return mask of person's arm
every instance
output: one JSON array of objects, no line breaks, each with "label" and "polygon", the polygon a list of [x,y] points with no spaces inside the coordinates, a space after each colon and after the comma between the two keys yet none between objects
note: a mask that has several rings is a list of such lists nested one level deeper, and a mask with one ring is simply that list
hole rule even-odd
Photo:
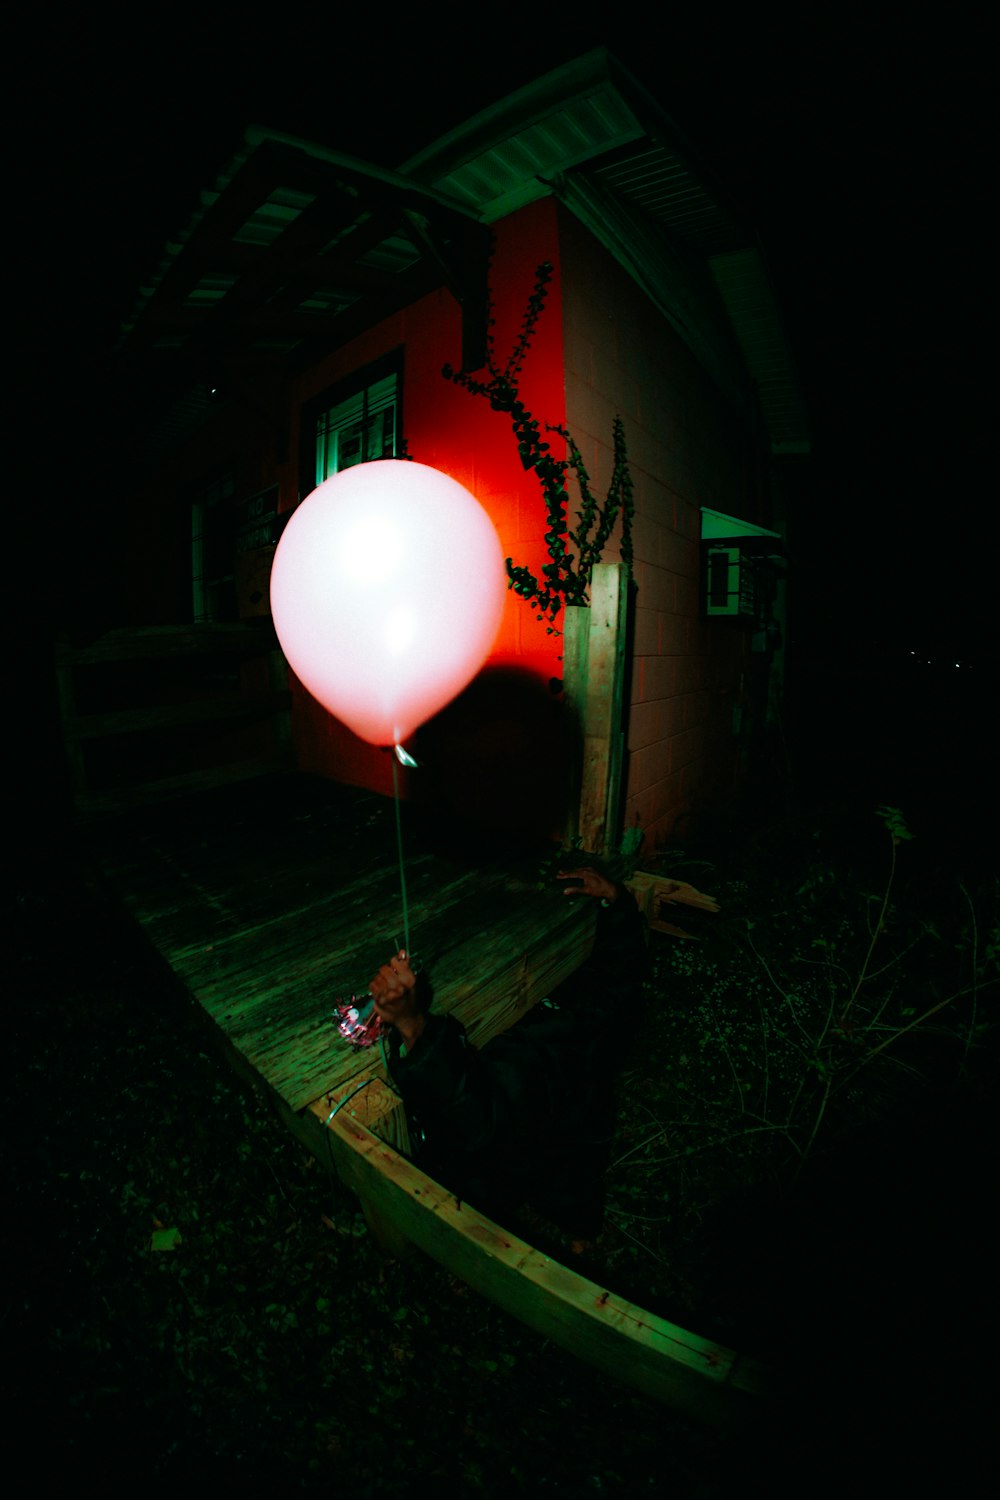
[{"label": "person's arm", "polygon": [[617,885],[592,867],[586,867],[577,870],[557,872],[557,879],[570,882],[564,889],[564,896],[571,897],[587,896],[601,900],[603,906],[610,906],[616,903],[624,888]]},{"label": "person's arm", "polygon": [[389,962],[381,966],[369,985],[376,1011],[405,1049],[405,1055],[398,1045],[389,1046],[388,1069],[407,1106],[434,1143],[436,1159],[454,1164],[489,1144],[494,1126],[494,1088],[490,1070],[483,1067],[478,1051],[468,1044],[463,1026],[453,1016],[428,1014],[421,995],[419,981],[402,949]]},{"label": "person's arm", "polygon": [[418,980],[411,967],[407,953],[401,949],[392,960],[381,966],[369,985],[375,1009],[385,1023],[395,1028],[409,1052],[423,1034],[426,1026],[427,1016],[418,996]]},{"label": "person's arm", "polygon": [[600,1007],[609,1017],[620,1014],[637,998],[647,971],[646,926],[634,896],[627,886],[613,881],[594,868],[558,871],[557,878],[567,882],[564,894],[568,897],[591,897],[599,902],[595,942],[592,954],[571,981],[576,991],[578,1009],[582,1011],[588,1004]]}]

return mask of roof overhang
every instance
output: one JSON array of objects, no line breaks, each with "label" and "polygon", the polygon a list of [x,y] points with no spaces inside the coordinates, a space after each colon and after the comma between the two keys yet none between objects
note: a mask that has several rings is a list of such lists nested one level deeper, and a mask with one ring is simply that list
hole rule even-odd
[{"label": "roof overhang", "polygon": [[635,78],[605,49],[596,49],[500,101],[406,161],[400,173],[442,193],[489,223],[540,197],[555,194],[632,276],[724,391],[735,399],[756,401],[773,453],[809,451],[809,434],[804,400],[762,251],[753,229],[730,210],[706,167],[669,117]]},{"label": "roof overhang", "polygon": [[144,372],[180,403],[186,429],[204,416],[211,370],[268,365],[293,374],[434,289],[449,288],[462,309],[464,368],[480,368],[486,351],[490,224],[541,196],[555,195],[628,271],[724,391],[764,426],[773,453],[808,451],[804,403],[760,248],[751,230],[730,212],[696,155],[655,101],[610,54],[599,48],[519,90],[430,145],[393,172],[271,128],[250,126],[230,163],[204,192],[189,224],[168,244],[121,331],[120,350],[126,372]]},{"label": "roof overhang", "polygon": [[[163,258],[143,287],[121,333],[120,350],[128,361],[174,353],[183,364],[201,363],[212,354],[298,355],[299,362],[320,348],[335,347],[429,289],[448,286],[476,326],[483,323],[489,234],[476,215],[437,192],[366,162],[264,127],[248,127],[240,149],[201,199],[191,222],[165,249]],[[466,328],[471,358],[477,354],[483,328]]]}]

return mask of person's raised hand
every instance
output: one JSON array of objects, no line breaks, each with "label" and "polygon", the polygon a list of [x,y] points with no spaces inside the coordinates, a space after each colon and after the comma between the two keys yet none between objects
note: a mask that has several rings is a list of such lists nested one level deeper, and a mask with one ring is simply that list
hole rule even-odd
[{"label": "person's raised hand", "polygon": [[614,883],[592,868],[586,867],[580,869],[557,872],[557,879],[575,882],[572,886],[567,886],[563,893],[567,897],[588,896],[605,901],[610,904],[617,900],[618,891]]}]

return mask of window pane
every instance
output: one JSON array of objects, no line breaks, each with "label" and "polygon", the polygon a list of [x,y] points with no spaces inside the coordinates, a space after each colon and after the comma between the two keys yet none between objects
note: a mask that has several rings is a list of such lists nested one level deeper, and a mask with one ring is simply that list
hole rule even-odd
[{"label": "window pane", "polygon": [[362,462],[394,457],[396,449],[396,412],[398,376],[390,374],[331,408],[317,420],[316,484],[333,474]]}]

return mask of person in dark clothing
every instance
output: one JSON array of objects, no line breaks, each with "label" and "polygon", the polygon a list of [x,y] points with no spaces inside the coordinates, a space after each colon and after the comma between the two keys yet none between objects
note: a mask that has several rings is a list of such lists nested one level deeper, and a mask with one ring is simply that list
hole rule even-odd
[{"label": "person in dark clothing", "polygon": [[456,1017],[435,1015],[427,1009],[405,950],[381,967],[369,986],[376,1011],[391,1030],[388,1067],[414,1125],[420,1166],[443,1185],[490,1217],[508,1223],[526,1206],[581,1244],[598,1234],[603,1216],[603,1175],[607,1164],[613,1118],[612,1040],[622,1019],[640,1004],[646,961],[645,923],[630,892],[592,868],[560,872],[568,897],[599,901],[595,943],[591,956],[548,1002],[536,1007],[508,1031],[475,1049]]}]

